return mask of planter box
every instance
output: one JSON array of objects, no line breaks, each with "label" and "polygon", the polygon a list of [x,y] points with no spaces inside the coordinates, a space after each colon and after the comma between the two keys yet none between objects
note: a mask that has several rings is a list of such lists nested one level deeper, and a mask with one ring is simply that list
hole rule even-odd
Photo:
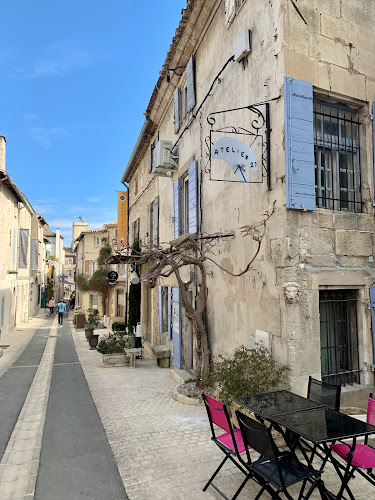
[{"label": "planter box", "polygon": [[105,367],[126,366],[129,364],[129,357],[124,353],[117,353],[113,354],[103,354],[103,364]]},{"label": "planter box", "polygon": [[76,318],[76,328],[84,328],[85,316],[85,314],[77,314],[75,318]]}]

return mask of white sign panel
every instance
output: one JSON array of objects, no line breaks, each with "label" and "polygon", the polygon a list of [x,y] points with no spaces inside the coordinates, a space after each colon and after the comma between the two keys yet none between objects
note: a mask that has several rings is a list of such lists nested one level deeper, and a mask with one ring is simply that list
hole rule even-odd
[{"label": "white sign panel", "polygon": [[252,172],[256,172],[258,166],[256,156],[250,147],[239,139],[232,137],[222,137],[216,141],[212,148],[211,155],[211,159],[220,159],[227,163],[232,169],[239,181],[245,182],[249,182],[250,173],[244,168],[248,168]]}]

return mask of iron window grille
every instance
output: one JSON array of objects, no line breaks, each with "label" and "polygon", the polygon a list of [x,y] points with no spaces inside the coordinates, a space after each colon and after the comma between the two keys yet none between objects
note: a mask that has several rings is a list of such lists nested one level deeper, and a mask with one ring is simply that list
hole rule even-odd
[{"label": "iron window grille", "polygon": [[315,171],[316,203],[318,207],[341,211],[362,212],[360,164],[360,124],[356,112],[344,105],[338,106],[320,102],[314,102],[314,137]]},{"label": "iron window grille", "polygon": [[357,315],[357,294],[356,290],[325,290],[319,292],[320,325],[321,359],[322,380],[330,383],[343,385],[356,383],[360,383],[360,376],[358,346]]}]

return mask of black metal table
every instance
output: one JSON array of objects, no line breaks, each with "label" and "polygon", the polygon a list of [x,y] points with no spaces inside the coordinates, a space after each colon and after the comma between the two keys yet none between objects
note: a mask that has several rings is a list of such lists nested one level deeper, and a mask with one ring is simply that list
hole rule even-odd
[{"label": "black metal table", "polygon": [[286,390],[272,392],[235,399],[233,400],[241,406],[265,419],[269,419],[269,417],[281,414],[292,413],[323,407],[323,405],[312,401]]},{"label": "black metal table", "polygon": [[[339,462],[333,458],[329,444],[338,440],[353,439],[353,447],[355,448],[356,438],[375,434],[375,426],[366,423],[325,407],[288,391],[278,391],[264,394],[236,399],[236,402],[262,419],[267,420],[278,430],[285,429],[296,437],[298,446],[304,440],[314,444],[311,448],[312,453],[309,458],[301,446],[299,446],[307,461],[311,464],[319,449],[324,455],[321,471],[329,458],[332,462],[341,480],[340,490],[336,496],[327,490],[327,498],[343,498],[344,489],[348,491],[349,497],[354,498],[348,486],[350,476],[348,472],[351,465],[349,461],[345,468]],[[287,439],[287,434],[283,431],[283,436]],[[341,473],[340,468],[346,471]]]}]

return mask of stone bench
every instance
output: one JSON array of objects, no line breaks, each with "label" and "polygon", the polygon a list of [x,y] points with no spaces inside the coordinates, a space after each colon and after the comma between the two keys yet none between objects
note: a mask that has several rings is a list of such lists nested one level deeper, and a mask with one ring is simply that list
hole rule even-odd
[{"label": "stone bench", "polygon": [[153,346],[152,347],[152,351],[155,356],[157,360],[157,365],[160,367],[164,368],[168,368],[170,365],[170,350],[168,347],[161,345],[155,345]]},{"label": "stone bench", "polygon": [[129,360],[129,368],[135,368],[135,364],[136,356],[140,354],[141,354],[141,348],[125,348],[125,352],[127,356],[128,354]]}]

